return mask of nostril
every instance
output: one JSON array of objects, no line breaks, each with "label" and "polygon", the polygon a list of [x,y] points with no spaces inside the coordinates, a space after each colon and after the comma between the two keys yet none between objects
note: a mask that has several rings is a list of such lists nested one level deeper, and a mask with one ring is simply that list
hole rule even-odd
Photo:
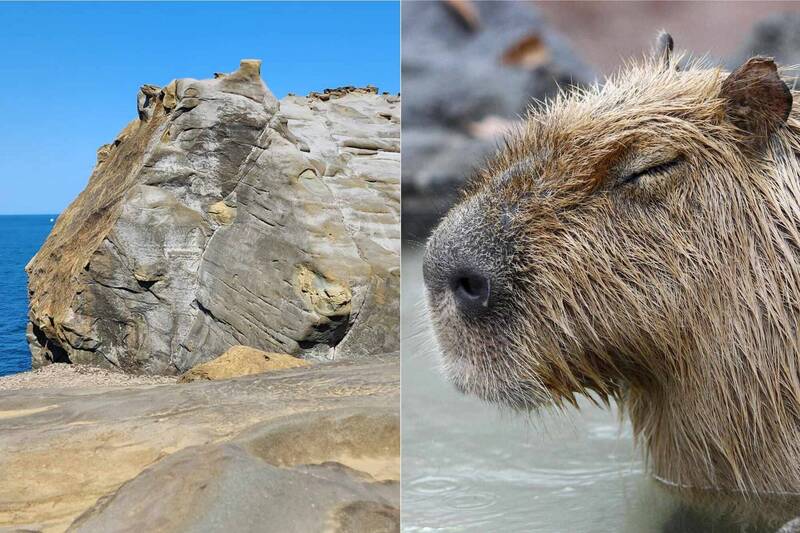
[{"label": "nostril", "polygon": [[488,309],[491,289],[489,280],[486,276],[476,272],[462,272],[452,278],[451,289],[453,291],[457,305],[464,313],[470,316],[478,316]]},{"label": "nostril", "polygon": [[467,298],[474,299],[485,299],[488,294],[488,281],[484,278],[476,276],[463,276],[457,279],[457,290],[463,293]]}]

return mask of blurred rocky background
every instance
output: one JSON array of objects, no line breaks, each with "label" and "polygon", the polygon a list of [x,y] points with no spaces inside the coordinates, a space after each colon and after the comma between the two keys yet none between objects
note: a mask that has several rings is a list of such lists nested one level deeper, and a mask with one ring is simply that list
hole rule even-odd
[{"label": "blurred rocky background", "polygon": [[481,162],[493,153],[505,132],[530,104],[552,95],[560,88],[590,83],[616,71],[626,58],[637,57],[648,51],[655,34],[664,28],[674,36],[676,47],[734,68],[754,54],[774,56],[783,66],[800,64],[800,3],[794,2],[474,2],[454,0],[403,4],[403,73],[404,112],[402,161],[403,243],[420,247],[432,228],[457,198],[459,188]]}]

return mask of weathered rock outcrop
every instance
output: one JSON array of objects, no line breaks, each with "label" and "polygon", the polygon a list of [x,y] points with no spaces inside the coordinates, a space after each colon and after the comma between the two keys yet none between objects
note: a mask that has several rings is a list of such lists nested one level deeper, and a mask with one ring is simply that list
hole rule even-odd
[{"label": "weathered rock outcrop", "polygon": [[0,531],[150,532],[203,531],[332,531],[399,531],[400,468],[399,359],[393,356],[387,361],[342,361],[229,380],[162,385],[72,389],[37,389],[0,391]]},{"label": "weathered rock outcrop", "polygon": [[403,161],[402,171],[403,209],[403,234],[406,239],[423,241],[431,228],[450,207],[465,179],[472,174],[474,166],[493,153],[497,146],[504,122],[513,121],[535,100],[554,95],[558,89],[585,82],[592,78],[591,71],[580,63],[560,36],[547,28],[533,5],[523,2],[410,2],[404,5],[402,14],[403,34],[402,72],[404,92]]},{"label": "weathered rock outcrop", "polygon": [[31,304],[28,334],[34,367],[58,360],[116,367],[132,372],[176,374],[221,353],[233,345],[243,344],[268,351],[321,359],[353,358],[395,351],[399,345],[399,292],[400,97],[380,94],[373,88],[344,88],[306,97],[289,96],[279,102],[260,80],[260,61],[245,60],[238,71],[209,80],[179,79],[162,88],[145,84],[137,96],[138,115],[111,144],[102,147],[87,187],[60,217],[43,247],[27,266]]}]

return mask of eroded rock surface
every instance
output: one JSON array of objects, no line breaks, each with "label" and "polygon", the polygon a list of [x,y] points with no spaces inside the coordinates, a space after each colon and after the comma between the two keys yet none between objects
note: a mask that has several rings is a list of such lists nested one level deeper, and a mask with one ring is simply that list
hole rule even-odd
[{"label": "eroded rock surface", "polygon": [[321,359],[356,358],[398,350],[399,313],[400,97],[376,93],[375,89],[342,88],[304,97],[290,96],[279,102],[260,79],[260,61],[245,60],[238,71],[209,80],[179,79],[162,88],[145,84],[137,96],[138,118],[126,126],[115,141],[99,149],[97,164],[86,188],[60,217],[43,247],[27,267],[31,302],[28,335],[34,368],[54,361],[117,367],[134,373],[178,374],[241,343],[268,351]]},{"label": "eroded rock surface", "polygon": [[343,361],[229,380],[150,386],[0,391],[0,530],[107,532],[170,531],[399,531],[399,361],[395,354],[384,362]]}]

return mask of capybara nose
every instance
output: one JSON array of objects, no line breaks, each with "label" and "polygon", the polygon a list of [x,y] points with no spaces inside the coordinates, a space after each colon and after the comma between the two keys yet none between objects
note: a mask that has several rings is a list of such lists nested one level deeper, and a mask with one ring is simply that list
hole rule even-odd
[{"label": "capybara nose", "polygon": [[473,269],[467,270],[457,270],[450,277],[450,289],[453,293],[455,302],[459,310],[468,317],[478,317],[488,310],[491,293],[491,286],[490,279],[485,275]]}]

